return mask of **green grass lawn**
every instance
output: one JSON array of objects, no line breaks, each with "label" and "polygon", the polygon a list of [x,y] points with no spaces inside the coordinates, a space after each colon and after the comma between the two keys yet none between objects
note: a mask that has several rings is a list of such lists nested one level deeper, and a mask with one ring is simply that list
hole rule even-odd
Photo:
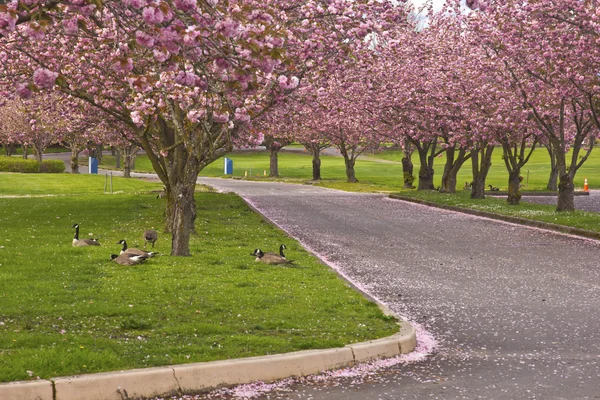
[{"label": "green grass lawn", "polygon": [[[382,152],[365,154],[358,159],[355,168],[359,184],[345,184],[345,166],[342,158],[334,156],[322,156],[322,173],[323,181],[318,185],[353,191],[397,191],[403,186],[401,164],[402,152],[398,150],[387,150]],[[269,153],[256,151],[237,151],[226,156],[233,160],[234,177],[244,177],[246,171],[251,179],[264,179],[264,172],[269,173]],[[279,155],[279,171],[282,179],[303,182],[312,179],[311,156],[305,152],[301,153],[281,151]],[[550,171],[548,152],[543,148],[538,148],[521,172],[524,179],[524,190],[545,190]],[[590,188],[600,188],[600,151],[595,151],[578,172],[574,183],[579,190],[583,187],[584,178],[587,177]],[[508,177],[502,156],[501,148],[496,148],[493,154],[492,165],[486,183],[506,190]],[[224,176],[223,167],[223,159],[219,159],[201,171],[200,176]],[[472,180],[470,160],[464,164],[457,177],[459,190],[466,183]],[[440,186],[445,157],[436,158],[434,167],[435,173],[434,182],[435,186]],[[138,155],[135,170],[141,172],[154,172],[145,155]],[[115,157],[103,156],[103,165],[110,167],[115,165]],[[418,157],[414,153],[413,158],[415,176],[418,176]],[[389,161],[384,163],[376,160]]]},{"label": "green grass lawn", "polygon": [[[0,174],[0,224],[4,228],[0,240],[0,382],[174,364],[271,354],[307,349],[334,347],[397,333],[397,322],[383,314],[375,304],[366,300],[299,245],[253,212],[236,195],[205,192],[197,193],[198,217],[196,223],[197,234],[190,241],[191,257],[169,257],[170,242],[165,233],[160,236],[155,248],[160,254],[140,266],[124,267],[108,260],[110,255],[120,250],[117,240],[126,239],[131,247],[142,245],[141,231],[150,227],[162,230],[165,201],[150,193],[162,185],[130,179],[114,178],[115,194],[104,194],[104,177],[91,175],[36,175]],[[287,244],[287,257],[295,260],[295,267],[271,266],[255,262],[249,254],[255,247],[276,251],[281,243]],[[73,248],[71,244],[74,222],[81,225],[80,236],[98,238],[103,246]]]},{"label": "green grass lawn", "polygon": [[560,213],[555,211],[556,205],[545,205],[537,204],[521,201],[520,205],[516,206],[508,204],[505,197],[498,197],[488,196],[484,199],[470,199],[470,191],[460,191],[454,194],[440,193],[436,191],[414,191],[405,190],[394,194],[406,197],[422,200],[427,202],[477,210],[497,214],[512,216],[583,229],[595,232],[600,232],[600,214],[598,213],[579,211]]}]

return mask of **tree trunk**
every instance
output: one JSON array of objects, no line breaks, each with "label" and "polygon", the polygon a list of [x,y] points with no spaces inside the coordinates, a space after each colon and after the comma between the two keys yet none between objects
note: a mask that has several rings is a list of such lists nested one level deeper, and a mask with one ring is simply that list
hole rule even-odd
[{"label": "tree trunk", "polygon": [[414,150],[410,143],[406,140],[403,151],[402,163],[403,179],[403,187],[406,189],[414,189],[415,187],[413,183],[415,179],[414,175],[414,166],[412,162],[412,154]]},{"label": "tree trunk", "polygon": [[24,158],[22,159],[28,159],[28,146],[24,146],[26,145],[22,146],[23,153],[22,157]]},{"label": "tree trunk", "polygon": [[346,169],[347,182],[352,183],[357,183],[358,181],[355,174],[355,168],[354,170],[355,162],[356,160],[350,157],[344,157],[344,158]]},{"label": "tree trunk", "polygon": [[551,169],[551,170],[547,186],[547,189],[553,191],[557,191],[558,189],[558,171],[555,167]]},{"label": "tree trunk", "polygon": [[321,150],[319,146],[316,146],[311,148],[312,156],[313,154],[312,165],[312,180],[314,181],[321,180],[321,165],[320,152]]},{"label": "tree trunk", "polygon": [[121,168],[121,151],[120,149],[113,146],[111,149],[113,152],[115,157],[116,163],[116,168],[119,169]]},{"label": "tree trunk", "polygon": [[471,199],[485,199],[485,184],[488,172],[491,166],[491,156],[495,146],[487,145],[480,149],[471,151],[473,179],[471,190]]},{"label": "tree trunk", "polygon": [[103,148],[102,144],[100,144],[96,146],[96,157],[98,160],[98,165],[101,165],[102,161],[103,153]]},{"label": "tree trunk", "polygon": [[270,170],[269,177],[277,178],[279,177],[278,168],[278,153],[281,148],[282,147],[274,146],[270,146]]},{"label": "tree trunk", "polygon": [[70,161],[71,173],[75,174],[79,174],[79,164],[78,160],[79,154],[79,150],[72,149],[71,152],[71,157]]},{"label": "tree trunk", "polygon": [[550,160],[550,165],[551,167],[550,174],[547,186],[547,190],[558,191],[558,177],[559,173],[556,161],[556,157],[550,146],[545,146],[548,152]]},{"label": "tree trunk", "polygon": [[560,181],[558,187],[559,191],[558,196],[556,212],[572,212],[575,210],[574,203],[574,191],[575,187],[573,182],[573,178],[569,173],[565,173],[560,176]]},{"label": "tree trunk", "polygon": [[[175,157],[176,160],[185,160],[185,164],[172,166],[173,170],[177,169],[179,173],[171,174],[167,185],[165,185],[165,195],[167,200],[166,211],[168,230],[172,235],[172,239],[171,256],[190,256],[189,244],[190,236],[195,233],[196,206],[194,196],[195,184],[200,168],[198,164],[198,160],[192,157]],[[183,149],[179,149],[183,153],[187,153]]]},{"label": "tree trunk", "polygon": [[133,151],[133,145],[129,145],[125,147],[124,148],[124,177],[127,178],[131,178],[131,172],[132,170],[135,166],[135,160],[136,152]]},{"label": "tree trunk", "polygon": [[34,146],[34,155],[37,161],[40,163],[43,161],[43,149],[40,147]]},{"label": "tree trunk", "polygon": [[167,223],[171,223],[170,231],[172,234],[171,255],[176,256],[190,256],[189,243],[191,234],[195,232],[194,224],[196,217],[196,208],[194,194],[194,187],[179,181],[176,185],[171,185],[169,190],[166,191],[167,205]]},{"label": "tree trunk", "polygon": [[14,144],[8,144],[3,146],[5,151],[7,157],[8,156],[9,157],[13,155],[16,149],[16,145]]},{"label": "tree trunk", "polygon": [[460,169],[464,163],[467,159],[465,150],[461,148],[458,152],[458,156],[456,156],[456,152],[454,146],[446,148],[446,162],[444,167],[444,171],[442,177],[442,181],[440,191],[448,193],[456,193],[457,179],[457,175]]},{"label": "tree trunk", "polygon": [[[119,150],[115,147],[117,146],[111,146],[110,149],[111,152],[111,156],[113,156],[117,157],[119,153]],[[118,166],[117,168],[119,168]]]},{"label": "tree trunk", "polygon": [[520,175],[520,169],[515,169],[517,170],[509,171],[508,190],[508,196],[507,201],[509,205],[519,205],[520,203],[521,195],[520,190],[520,186],[522,181],[522,177]]}]

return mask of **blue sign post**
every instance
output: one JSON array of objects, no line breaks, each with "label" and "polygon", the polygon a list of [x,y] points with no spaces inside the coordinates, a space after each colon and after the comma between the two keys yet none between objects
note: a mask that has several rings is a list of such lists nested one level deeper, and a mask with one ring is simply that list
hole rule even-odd
[{"label": "blue sign post", "polygon": [[98,160],[97,158],[89,157],[88,163],[89,169],[89,174],[98,174]]},{"label": "blue sign post", "polygon": [[224,158],[224,174],[228,175],[232,175],[233,173],[233,160],[232,160],[228,158]]}]

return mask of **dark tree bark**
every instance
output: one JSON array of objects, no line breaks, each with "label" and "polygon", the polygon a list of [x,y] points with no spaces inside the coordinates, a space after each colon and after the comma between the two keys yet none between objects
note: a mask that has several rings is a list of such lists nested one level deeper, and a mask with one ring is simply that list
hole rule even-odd
[{"label": "dark tree bark", "polygon": [[[230,128],[225,124],[204,120],[193,126],[186,125],[185,112],[171,100],[167,99],[168,115],[158,114],[156,121],[146,127],[144,132],[138,132],[138,137],[141,141],[142,146],[165,188],[166,208],[166,231],[172,233],[171,250],[171,256],[190,256],[190,251],[189,243],[191,235],[195,234],[196,206],[194,194],[198,173],[209,164],[231,151],[233,147],[231,137],[237,134],[238,127]],[[150,130],[152,135],[146,134]]]},{"label": "dark tree bark", "polygon": [[312,153],[313,156],[312,161],[312,180],[315,181],[320,180],[322,179],[321,174],[321,165],[320,152],[320,148]]},{"label": "dark tree bark", "polygon": [[504,132],[499,132],[497,136],[502,144],[503,150],[503,158],[509,175],[508,186],[508,195],[507,202],[511,205],[519,205],[521,197],[520,188],[523,178],[519,175],[521,170],[529,160],[533,152],[538,141],[538,138],[534,138],[531,144],[528,144],[531,134],[524,133],[519,143],[511,143],[511,135]]},{"label": "dark tree bark", "polygon": [[10,143],[8,144],[3,145],[5,152],[6,156],[10,157],[11,156],[15,153],[17,145],[13,143]]},{"label": "dark tree bark", "polygon": [[414,151],[414,148],[409,139],[405,137],[404,141],[402,162],[403,180],[403,187],[406,189],[414,189],[415,187],[413,183],[415,179],[414,174],[414,166],[412,160],[412,155]]},{"label": "dark tree bark", "polygon": [[519,205],[520,203],[521,195],[520,190],[520,186],[522,181],[522,177],[520,175],[520,168],[517,168],[510,171],[509,170],[508,192],[508,196],[507,201],[509,205]]},{"label": "dark tree bark", "polygon": [[129,144],[123,148],[123,165],[124,177],[131,178],[131,172],[135,167],[135,161],[138,150],[138,147],[132,144]]},{"label": "dark tree bark", "polygon": [[113,146],[112,145],[111,150],[113,150],[116,162],[116,168],[119,169],[121,168],[121,152],[120,148]]},{"label": "dark tree bark", "polygon": [[270,158],[270,168],[269,177],[273,177],[275,178],[279,177],[278,164],[278,152],[284,147],[291,143],[290,139],[276,137],[269,135],[265,135],[264,139],[262,144],[269,150]]},{"label": "dark tree bark", "polygon": [[70,165],[71,169],[71,173],[75,174],[79,174],[79,159],[78,161],[80,151],[78,150],[80,149],[72,148],[71,151]]},{"label": "dark tree bark", "polygon": [[311,153],[312,157],[312,180],[317,181],[322,179],[321,174],[321,163],[320,154],[323,149],[330,147],[330,143],[320,142],[304,142],[303,145],[307,151]]},{"label": "dark tree bark", "polygon": [[272,146],[269,150],[270,154],[270,170],[269,177],[279,177],[278,166],[278,153],[281,148],[282,147]]},{"label": "dark tree bark", "polygon": [[415,140],[411,140],[418,153],[420,164],[418,178],[419,178],[417,190],[435,190],[435,187],[433,183],[434,173],[433,165],[436,157],[443,152],[443,149],[437,150],[437,136],[433,141],[427,142],[420,142]]},{"label": "dark tree bark", "polygon": [[574,187],[573,179],[569,173],[560,175],[559,190],[556,211],[560,212],[567,211],[574,211]]},{"label": "dark tree bark", "polygon": [[550,173],[547,186],[547,189],[553,191],[558,191],[558,171],[556,159],[556,156],[552,149],[550,145],[544,145],[548,152],[550,160]]},{"label": "dark tree bark", "polygon": [[22,147],[23,152],[22,157],[24,159],[28,159],[28,146],[24,145]]},{"label": "dark tree bark", "polygon": [[447,147],[445,151],[446,159],[440,190],[441,192],[452,193],[456,193],[457,179],[457,174],[462,166],[471,156],[464,148],[460,147],[457,154],[456,150],[456,145]]},{"label": "dark tree bark", "polygon": [[344,159],[347,179],[347,182],[352,183],[358,183],[354,169],[356,160],[358,157],[366,148],[359,149],[359,145],[351,145],[349,146],[342,140],[337,146]]},{"label": "dark tree bark", "polygon": [[491,166],[491,157],[495,146],[485,143],[481,143],[474,149],[471,152],[472,169],[473,179],[471,187],[471,193],[470,197],[473,199],[485,199],[485,184],[488,172]]}]

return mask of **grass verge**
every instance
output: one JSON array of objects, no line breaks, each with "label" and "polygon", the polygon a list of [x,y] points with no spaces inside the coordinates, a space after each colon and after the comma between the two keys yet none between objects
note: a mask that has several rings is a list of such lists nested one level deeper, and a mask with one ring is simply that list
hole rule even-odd
[{"label": "grass verge", "polygon": [[530,203],[522,200],[520,205],[516,206],[509,205],[504,197],[500,198],[488,196],[484,199],[470,199],[470,191],[460,191],[454,194],[442,193],[435,191],[413,191],[415,190],[393,193],[398,196],[444,206],[449,206],[506,216],[559,225],[600,233],[600,214],[596,213],[577,210],[573,212],[564,212],[560,213],[555,211],[556,205],[546,205]]},{"label": "grass verge", "polygon": [[[160,188],[158,184],[114,177],[117,194],[103,194],[103,177],[91,175],[67,175],[44,177],[2,173],[0,181],[0,194],[4,194],[0,223],[5,229],[0,241],[0,382],[135,368],[281,353],[305,349],[328,348],[390,335],[398,331],[396,321],[383,315],[377,306],[353,290],[334,273],[293,241],[249,209],[240,198],[231,194],[197,193],[197,234],[189,243],[193,257],[169,257],[170,244],[165,235],[160,236],[155,249],[160,255],[137,267],[124,267],[109,261],[109,254],[119,252],[118,240],[127,239],[131,248],[142,246],[141,232],[148,227],[161,228],[165,203],[148,191]],[[295,260],[295,266],[287,268],[256,263],[249,253],[257,247],[275,251],[282,242],[286,244],[289,258]],[[71,246],[74,222],[81,225],[80,236],[100,238],[101,247],[75,248]],[[26,196],[32,193],[42,196],[12,198],[7,196]]]}]

